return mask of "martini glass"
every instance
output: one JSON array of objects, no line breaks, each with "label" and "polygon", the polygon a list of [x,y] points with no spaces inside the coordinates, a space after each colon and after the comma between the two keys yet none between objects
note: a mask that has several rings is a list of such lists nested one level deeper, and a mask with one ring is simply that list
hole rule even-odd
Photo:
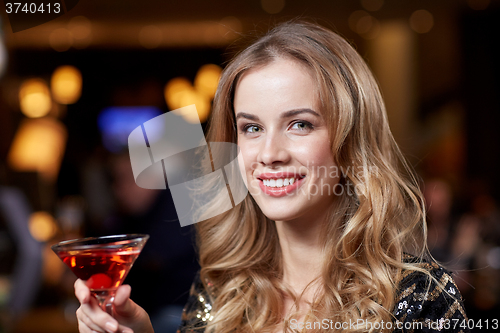
[{"label": "martini glass", "polygon": [[112,315],[114,297],[117,289],[123,282],[133,264],[140,253],[149,237],[149,235],[141,234],[126,234],[122,235],[118,235],[99,237],[94,237],[63,241],[51,247],[52,249],[59,257],[73,272],[79,278],[85,281],[92,294],[98,301],[101,308],[108,313]]}]

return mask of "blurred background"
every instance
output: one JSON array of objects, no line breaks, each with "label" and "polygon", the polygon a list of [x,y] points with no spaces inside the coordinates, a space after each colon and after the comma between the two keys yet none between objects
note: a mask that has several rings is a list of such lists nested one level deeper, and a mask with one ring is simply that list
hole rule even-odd
[{"label": "blurred background", "polygon": [[169,191],[143,190],[135,185],[127,149],[127,135],[143,122],[167,111],[195,103],[202,121],[207,119],[220,71],[244,41],[259,35],[275,23],[298,17],[315,19],[319,23],[338,32],[353,44],[373,70],[382,88],[393,133],[404,152],[420,176],[428,207],[429,246],[436,259],[455,272],[455,279],[464,297],[469,318],[499,319],[500,301],[500,217],[498,203],[500,196],[500,118],[500,50],[497,46],[500,33],[500,0],[338,0],[334,1],[266,0],[189,0],[183,1],[81,0],[72,10],[54,20],[13,34],[6,12],[1,14],[0,54],[0,332],[37,333],[78,332],[74,312],[78,305],[73,294],[74,276],[50,250],[50,245],[63,239],[126,232],[148,233],[152,236],[126,281],[133,286],[133,298],[150,312],[158,333],[174,331],[192,279],[197,269],[191,228],[180,228]]}]

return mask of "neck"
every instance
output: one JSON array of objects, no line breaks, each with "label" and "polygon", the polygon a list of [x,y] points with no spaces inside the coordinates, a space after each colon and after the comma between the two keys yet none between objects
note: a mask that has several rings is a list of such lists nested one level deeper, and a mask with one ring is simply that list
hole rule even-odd
[{"label": "neck", "polygon": [[295,293],[300,295],[311,282],[320,276],[324,254],[320,245],[322,225],[323,219],[300,219],[302,220],[284,221],[276,221],[276,225],[283,258],[283,265],[284,269],[283,282],[289,286]]}]

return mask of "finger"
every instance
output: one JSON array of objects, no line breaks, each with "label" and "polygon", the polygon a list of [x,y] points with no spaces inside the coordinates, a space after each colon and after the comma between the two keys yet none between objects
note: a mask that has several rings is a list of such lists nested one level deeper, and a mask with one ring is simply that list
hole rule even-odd
[{"label": "finger", "polygon": [[107,313],[102,310],[98,304],[97,300],[91,297],[90,303],[82,304],[77,311],[77,317],[87,326],[91,329],[100,332],[104,332],[104,331],[113,333],[118,331],[118,322],[112,317]]},{"label": "finger", "polygon": [[[116,322],[106,322],[103,328],[98,325],[92,321],[89,317],[84,316],[79,318],[78,321],[79,328],[81,333],[85,332],[110,333],[122,332],[122,330]],[[133,333],[133,332],[129,330],[131,332],[129,333]]]},{"label": "finger", "polygon": [[[77,311],[77,317],[79,321],[87,327],[90,331],[102,333],[107,332],[116,332],[118,325],[118,323],[106,313],[100,309],[100,307],[96,304],[81,305]],[[112,323],[111,327],[107,324],[111,322]],[[95,303],[92,300],[91,303]]]},{"label": "finger", "polygon": [[80,333],[100,333],[103,331],[99,331],[93,330],[86,326],[83,322],[79,321],[78,324],[78,328]]},{"label": "finger", "polygon": [[78,322],[78,326],[80,333],[95,332],[102,333],[106,332],[104,330],[100,328],[91,321],[90,318],[84,315],[78,315],[77,313]]},{"label": "finger", "polygon": [[114,301],[114,307],[115,311],[119,316],[126,317],[132,317],[136,314],[137,308],[136,304],[130,299],[131,289],[130,285],[121,285],[117,290]]},{"label": "finger", "polygon": [[125,304],[130,297],[131,292],[131,288],[130,285],[121,285],[117,290],[115,295],[114,304],[118,306],[121,306]]},{"label": "finger", "polygon": [[81,279],[77,279],[75,282],[74,286],[75,290],[75,295],[81,304],[83,304],[88,303],[91,298],[90,291],[90,290],[86,285]]},{"label": "finger", "polygon": [[135,332],[131,329],[122,325],[120,325],[119,328],[118,332],[121,333],[133,333]]},{"label": "finger", "polygon": [[78,321],[78,329],[79,333],[87,333],[91,332],[91,331],[79,318]]}]

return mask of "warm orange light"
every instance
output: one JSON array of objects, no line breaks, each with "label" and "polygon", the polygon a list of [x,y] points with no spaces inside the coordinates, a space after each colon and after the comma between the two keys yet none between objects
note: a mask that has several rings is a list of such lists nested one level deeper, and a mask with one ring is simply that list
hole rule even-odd
[{"label": "warm orange light", "polygon": [[62,104],[73,104],[79,99],[81,95],[82,81],[82,77],[80,71],[76,68],[72,66],[60,66],[53,72],[51,80],[51,87],[53,96],[56,101]]},{"label": "warm orange light", "polygon": [[12,169],[19,171],[34,171],[39,172],[48,180],[55,180],[59,171],[60,165],[64,152],[67,134],[65,127],[55,119],[46,118],[40,119],[25,119],[21,124],[15,136],[8,155],[8,162]]},{"label": "warm orange light", "polygon": [[46,244],[43,250],[42,257],[43,266],[42,271],[44,281],[52,285],[56,285],[60,283],[63,275],[65,271],[65,266],[63,262],[58,258],[50,248],[50,244]]},{"label": "warm orange light", "polygon": [[36,79],[29,79],[23,82],[20,88],[19,93],[20,108],[23,113],[28,117],[33,118],[43,117],[49,113],[52,107],[52,103],[49,90],[47,84],[41,79],[34,78]]},{"label": "warm orange light", "polygon": [[90,20],[84,16],[76,16],[71,19],[68,23],[68,28],[71,32],[73,38],[78,39],[84,39],[88,38],[91,34],[92,30],[92,25]]},{"label": "warm orange light", "polygon": [[194,123],[198,122],[198,118],[193,118],[193,113],[182,114],[182,110],[177,110],[189,105],[195,104],[200,122],[205,122],[210,114],[211,106],[211,102],[216,92],[222,69],[218,66],[213,64],[207,64],[200,68],[195,78],[194,87],[189,80],[180,77],[170,80],[165,87],[164,92],[165,99],[170,109],[176,113],[184,117],[186,121]]},{"label": "warm orange light", "polygon": [[206,64],[199,69],[195,78],[194,85],[196,90],[211,99],[214,97],[222,70],[220,67],[214,64]]},{"label": "warm orange light", "polygon": [[[180,94],[180,99],[181,105],[186,106],[191,105],[195,103],[200,123],[202,123],[206,121],[210,112],[211,105],[209,100],[203,95],[199,93],[194,90],[186,90]],[[181,114],[186,121],[193,123],[197,123],[198,121],[193,113],[189,113],[185,114]]]},{"label": "warm orange light", "polygon": [[92,24],[90,20],[84,16],[76,16],[69,21],[67,25],[68,30],[71,32],[72,40],[72,46],[78,49],[83,49],[87,47],[91,44],[92,40]]},{"label": "warm orange light", "polygon": [[51,47],[55,50],[59,52],[63,52],[69,50],[69,49],[73,44],[73,39],[71,31],[65,28],[60,28],[53,30],[50,34],[49,39],[49,43]]},{"label": "warm orange light", "polygon": [[261,6],[263,10],[270,14],[276,14],[282,11],[285,5],[285,0],[261,0]]},{"label": "warm orange light", "polygon": [[413,30],[418,33],[425,33],[429,32],[432,28],[434,24],[434,20],[433,16],[429,11],[425,10],[418,10],[414,12],[413,12],[410,18],[410,25]]},{"label": "warm orange light", "polygon": [[357,10],[350,15],[348,20],[349,26],[352,30],[360,35],[366,39],[373,39],[377,37],[380,32],[380,22],[374,17],[369,14],[365,11],[361,10]]},{"label": "warm orange light", "polygon": [[41,242],[45,242],[51,239],[56,234],[57,230],[57,225],[55,220],[49,213],[42,211],[31,213],[29,220],[29,229],[31,234],[33,238]]},{"label": "warm orange light", "polygon": [[[380,23],[377,19],[372,16],[369,16],[359,21],[364,23],[361,24],[364,24],[369,25],[369,29],[364,33],[360,33],[361,36],[366,39],[373,39],[377,38],[380,33],[381,27]],[[369,22],[364,22],[366,20]]]},{"label": "warm orange light", "polygon": [[182,105],[181,101],[182,93],[187,90],[192,90],[193,88],[189,80],[179,77],[170,80],[165,87],[164,92],[165,99],[170,109],[174,110],[188,105]]}]

